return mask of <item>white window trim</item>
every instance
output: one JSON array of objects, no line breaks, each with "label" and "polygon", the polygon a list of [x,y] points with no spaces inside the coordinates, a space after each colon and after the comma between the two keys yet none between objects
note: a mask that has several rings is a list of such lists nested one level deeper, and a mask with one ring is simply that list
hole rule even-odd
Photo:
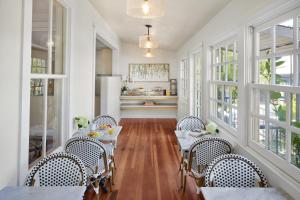
[{"label": "white window trim", "polygon": [[[213,90],[217,85],[226,86],[233,86],[237,87],[239,92],[239,78],[236,76],[235,71],[236,73],[235,67],[237,67],[239,73],[240,70],[239,63],[239,57],[237,60],[233,60],[233,62],[230,62],[226,61],[222,63],[214,63],[213,58],[213,52],[212,52],[214,49],[223,47],[228,45],[229,44],[236,43],[234,48],[235,48],[234,57],[236,52],[240,52],[238,50],[238,37],[236,33],[231,33],[228,37],[222,38],[222,41],[210,46],[212,47],[209,49],[211,57],[211,62],[209,66],[210,77],[209,86],[211,92],[212,91],[217,92]],[[225,103],[227,102],[217,100],[217,98],[213,98],[211,93],[210,91],[208,103],[209,105],[209,118],[220,126],[235,137],[237,137],[237,132],[238,126],[236,129],[231,126],[224,121],[218,118],[214,113],[214,109],[218,109],[211,104],[212,100],[214,102],[222,103],[220,104],[225,105],[229,106],[230,110],[233,108],[237,109],[238,115],[239,115],[240,94],[239,96],[238,94],[238,105],[236,106],[231,104]],[[227,69],[228,63],[232,63],[235,64],[234,67],[234,77],[233,81],[230,81],[214,80],[212,70],[213,72],[213,67],[223,64],[227,65],[226,66],[226,75],[225,79],[227,79],[228,78],[227,73]],[[221,61],[221,52],[219,56],[220,58]],[[237,120],[237,127],[238,125],[238,121],[240,120]],[[219,77],[221,73],[222,72],[219,72]],[[223,116],[223,111],[222,114]]]},{"label": "white window trim", "polygon": [[[193,77],[193,86],[192,90],[193,95],[192,110],[193,115],[198,117],[203,118],[203,101],[204,103],[203,94],[203,54],[202,47],[196,51],[192,54],[193,65],[194,75],[192,75]],[[198,74],[196,72],[196,56],[200,56],[200,74]],[[197,78],[196,76],[198,75],[199,80],[198,81],[200,81],[200,88],[197,88]],[[201,95],[200,94],[200,99],[197,99],[197,90],[199,90]],[[196,111],[197,107],[200,111],[199,116],[196,115]],[[201,101],[200,102],[198,105],[197,100]]]},{"label": "white window trim", "polygon": [[[63,150],[64,143],[69,136],[67,135],[69,127],[68,124],[70,108],[69,100],[70,92],[69,88],[70,82],[70,74],[69,70],[70,56],[70,31],[71,25],[70,21],[71,17],[71,10],[66,0],[58,0],[58,2],[64,6],[65,10],[65,16],[66,20],[65,29],[66,27],[65,36],[65,46],[64,53],[65,57],[64,62],[64,74],[31,74],[31,50],[32,20],[32,0],[28,0],[23,2],[23,18],[22,25],[23,23],[22,38],[22,53],[21,66],[22,70],[21,85],[21,94],[20,105],[21,109],[20,118],[19,154],[18,158],[19,162],[18,170],[17,183],[20,186],[24,184],[25,179],[28,174],[30,170],[28,167],[28,158],[29,138],[29,134],[30,126],[29,128],[30,114],[30,81],[32,78],[51,79],[58,79],[63,80],[62,89],[62,93],[63,95],[61,105],[62,103],[62,110],[61,115],[63,120],[61,126],[61,130],[62,132],[60,140],[62,144],[50,153],[55,153]],[[47,87],[45,87],[46,91],[44,92],[47,98]]]},{"label": "white window trim", "polygon": [[188,92],[189,88],[189,68],[190,62],[188,57],[185,57],[181,59],[180,64],[180,99],[183,103],[188,104],[189,94]]},{"label": "white window trim", "polygon": [[[275,120],[270,119],[253,112],[252,113],[252,109],[249,109],[248,120],[249,122],[247,138],[248,136],[248,145],[250,149],[258,153],[265,159],[272,163],[286,174],[299,183],[300,177],[300,170],[295,166],[289,163],[290,151],[290,137],[291,135],[287,132],[294,131],[299,133],[299,129],[288,124],[290,120],[289,119],[290,114],[287,113],[288,119],[287,117],[286,122],[282,122]],[[290,3],[272,11],[268,11],[267,15],[256,22],[252,22],[252,24],[255,24],[255,32],[252,34],[254,43],[253,52],[249,53],[248,57],[252,57],[249,66],[255,66],[251,73],[253,77],[252,82],[248,84],[248,94],[252,93],[252,89],[257,89],[267,91],[279,91],[284,92],[288,94],[287,96],[292,93],[299,93],[299,87],[295,86],[287,86],[271,84],[258,84],[259,73],[257,64],[256,59],[260,58],[256,52],[254,52],[257,48],[256,46],[257,42],[257,35],[256,33],[281,22],[292,17],[295,21],[295,15],[300,15],[300,2],[296,2],[292,3]],[[252,132],[253,132],[251,123],[252,117],[256,117],[259,119],[265,120],[266,123],[270,122],[283,128],[287,130],[286,133],[286,149],[288,149],[286,152],[288,160],[285,160],[270,151],[266,150],[265,147],[252,139]],[[276,56],[288,53],[295,55],[297,52],[298,54],[300,50],[293,50],[295,49],[278,54],[275,53]],[[295,34],[296,30],[294,28],[294,35],[295,39],[297,38]],[[273,53],[268,57],[274,57],[274,53]],[[287,97],[287,106],[289,105],[289,101]],[[299,81],[297,75],[295,80]],[[298,63],[293,63],[294,67]],[[298,71],[294,72],[298,75]],[[298,59],[294,59],[294,61]]]}]

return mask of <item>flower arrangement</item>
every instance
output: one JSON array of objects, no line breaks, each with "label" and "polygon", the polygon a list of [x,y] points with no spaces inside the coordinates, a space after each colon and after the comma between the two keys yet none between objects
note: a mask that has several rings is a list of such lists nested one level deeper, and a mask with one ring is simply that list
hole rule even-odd
[{"label": "flower arrangement", "polygon": [[218,134],[219,132],[219,131],[218,127],[216,123],[210,121],[207,125],[206,128],[207,131],[213,134]]},{"label": "flower arrangement", "polygon": [[88,127],[90,122],[89,122],[88,118],[81,116],[76,117],[74,118],[75,126],[77,129],[87,128]]}]

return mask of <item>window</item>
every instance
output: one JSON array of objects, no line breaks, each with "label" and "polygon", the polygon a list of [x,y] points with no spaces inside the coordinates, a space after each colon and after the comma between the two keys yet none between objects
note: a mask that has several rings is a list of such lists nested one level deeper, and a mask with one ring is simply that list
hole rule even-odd
[{"label": "window", "polygon": [[64,93],[67,77],[65,72],[66,70],[64,65],[65,61],[65,15],[66,9],[56,0],[33,0],[32,5],[32,36],[31,61],[30,85],[27,86],[30,87],[30,120],[29,125],[30,129],[29,134],[29,159],[28,161],[30,166],[39,159],[61,146],[63,127],[63,107],[65,98]]},{"label": "window", "polygon": [[194,115],[198,117],[201,117],[201,112],[202,98],[201,100],[202,92],[202,56],[201,52],[194,54]]},{"label": "window", "polygon": [[183,100],[187,102],[188,94],[188,84],[189,78],[188,80],[189,75],[188,64],[189,66],[188,58],[186,58],[181,61],[180,72],[181,89],[181,93]]},{"label": "window", "polygon": [[262,153],[273,160],[289,173],[300,168],[300,70],[299,66],[300,56],[300,34],[299,30],[300,12],[296,15],[290,14],[288,18],[273,21],[268,23],[268,25],[262,25],[254,29],[255,48],[254,49],[254,67],[255,71],[252,84],[250,84],[251,108],[251,140],[250,145],[256,149],[260,149]]},{"label": "window", "polygon": [[237,129],[238,103],[238,85],[237,81],[238,73],[238,60],[237,43],[235,39],[229,39],[221,43],[212,47],[212,55],[211,78],[210,111],[212,118],[219,123],[225,126],[224,127],[235,130]]}]

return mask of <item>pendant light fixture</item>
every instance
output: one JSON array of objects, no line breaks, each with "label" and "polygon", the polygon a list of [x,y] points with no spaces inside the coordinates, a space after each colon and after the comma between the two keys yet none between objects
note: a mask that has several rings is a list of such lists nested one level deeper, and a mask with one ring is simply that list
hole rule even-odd
[{"label": "pendant light fixture", "polygon": [[150,25],[145,25],[148,30],[146,35],[144,35],[139,37],[139,47],[142,48],[150,49],[154,48],[158,48],[158,46],[159,46],[157,41],[156,40],[153,35],[150,35],[150,28],[152,28],[152,26]]},{"label": "pendant light fixture", "polygon": [[144,56],[145,57],[150,58],[154,57],[153,50],[151,49],[146,49]]},{"label": "pendant light fixture", "polygon": [[127,0],[127,15],[138,18],[151,19],[161,17],[165,15],[165,0]]}]

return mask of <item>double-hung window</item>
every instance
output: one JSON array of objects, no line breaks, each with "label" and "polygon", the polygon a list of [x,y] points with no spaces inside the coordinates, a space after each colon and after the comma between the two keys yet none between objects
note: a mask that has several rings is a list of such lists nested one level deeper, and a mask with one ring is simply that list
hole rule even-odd
[{"label": "double-hung window", "polygon": [[32,0],[32,34],[31,57],[31,70],[29,75],[30,85],[28,85],[30,93],[29,124],[29,138],[28,161],[30,166],[35,162],[62,145],[62,132],[64,132],[64,126],[66,117],[63,112],[66,104],[66,91],[67,79],[65,63],[66,8],[57,0]]},{"label": "double-hung window", "polygon": [[296,174],[292,171],[299,171],[300,165],[300,66],[300,34],[299,30],[300,26],[300,10],[292,12],[254,28],[254,43],[253,82],[250,86],[251,106],[250,118],[251,118],[250,142],[249,144],[283,169],[288,173]]},{"label": "double-hung window", "polygon": [[235,38],[231,38],[213,46],[211,50],[212,59],[211,72],[211,78],[210,85],[211,89],[210,96],[210,114],[212,119],[226,128],[228,128],[235,131],[237,128],[238,106],[238,85],[237,81],[238,73],[238,60],[237,43]]}]

